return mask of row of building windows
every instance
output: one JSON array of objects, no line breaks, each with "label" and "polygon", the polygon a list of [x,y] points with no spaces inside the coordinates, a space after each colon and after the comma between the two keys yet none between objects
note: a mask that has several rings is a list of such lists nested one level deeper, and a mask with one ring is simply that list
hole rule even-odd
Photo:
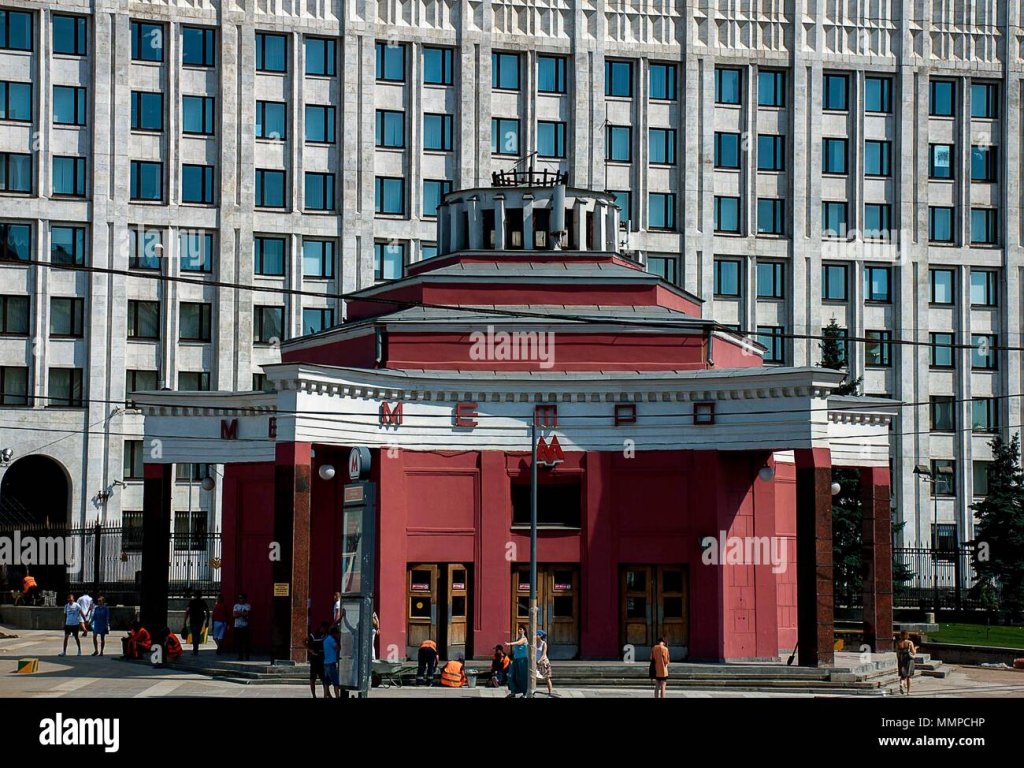
[{"label": "row of building windows", "polygon": [[[49,407],[83,407],[83,372],[82,368],[50,367],[47,372],[48,393],[46,403]],[[11,366],[0,366],[0,406],[29,406],[34,401],[29,388],[29,371],[27,367]]]},{"label": "row of building windows", "polygon": [[[142,341],[158,341],[161,337],[160,315],[161,306],[159,301],[139,300],[128,300],[127,339]],[[213,304],[206,302],[180,302],[179,307],[179,341],[192,342],[212,342],[212,328]],[[253,307],[254,327],[254,344],[271,344],[285,339],[284,307],[280,306],[257,306]],[[303,308],[302,313],[302,335],[319,332],[335,325],[333,308]]]},{"label": "row of building windows", "polygon": [[[932,396],[929,403],[930,413],[930,431],[952,433],[957,431],[957,412],[959,403],[953,396]],[[981,433],[993,433],[998,431],[999,427],[998,418],[999,410],[996,398],[973,398],[970,402],[971,416],[971,431]]]}]

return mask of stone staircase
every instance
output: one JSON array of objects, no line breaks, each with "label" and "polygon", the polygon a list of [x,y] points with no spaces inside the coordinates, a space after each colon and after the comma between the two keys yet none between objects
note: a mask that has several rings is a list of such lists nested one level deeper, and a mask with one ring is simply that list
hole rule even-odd
[{"label": "stone staircase", "polygon": [[945,666],[941,660],[933,659],[929,654],[918,652],[915,661],[915,676],[923,676],[939,678],[946,678],[950,672],[949,668]]}]

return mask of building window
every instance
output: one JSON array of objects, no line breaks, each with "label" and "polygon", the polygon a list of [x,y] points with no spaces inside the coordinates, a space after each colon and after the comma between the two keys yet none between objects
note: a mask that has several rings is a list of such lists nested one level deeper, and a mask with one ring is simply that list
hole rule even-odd
[{"label": "building window", "polygon": [[866,337],[865,348],[865,365],[869,367],[891,367],[892,332],[887,330],[868,330],[864,332]]},{"label": "building window", "polygon": [[952,81],[932,80],[930,83],[930,104],[929,113],[932,116],[951,117],[954,115],[954,105],[955,101],[954,92],[954,85]]},{"label": "building window", "polygon": [[123,480],[139,480],[143,479],[144,452],[144,441],[140,440],[125,440],[123,448]]},{"label": "building window", "polygon": [[729,259],[714,259],[714,296],[735,298],[740,296],[740,289],[741,283],[740,279],[741,261]]},{"label": "building window", "polygon": [[[580,528],[582,501],[582,483],[578,478],[554,483],[539,483],[537,487],[537,511],[538,525],[547,528]],[[511,482],[512,526],[529,526],[531,518],[530,483]],[[556,582],[563,583],[572,577],[567,574],[567,578],[560,579],[556,576]],[[557,602],[552,607],[554,612],[560,611]],[[570,615],[572,609],[566,609]]]},{"label": "building window", "polygon": [[158,340],[160,336],[160,302],[152,301],[128,300],[128,325],[127,338],[139,340]]},{"label": "building window", "polygon": [[287,69],[287,39],[285,35],[257,32],[255,37],[256,43],[256,70],[261,72],[278,73],[285,73]]},{"label": "building window", "polygon": [[438,256],[437,243],[423,242],[420,247],[421,260],[427,260]]},{"label": "building window", "polygon": [[874,303],[891,303],[891,267],[874,266],[866,265],[864,269],[864,301]]},{"label": "building window", "polygon": [[50,368],[48,372],[48,407],[60,407],[81,408],[83,404],[83,371],[79,368]]},{"label": "building window", "polygon": [[649,132],[649,160],[651,164],[672,165],[676,164],[676,131],[673,129],[651,128]]},{"label": "building window", "polygon": [[[938,496],[955,496],[955,460],[931,460],[931,475],[935,480],[930,484],[932,488],[932,494]],[[942,548],[954,549],[952,547],[946,546]]]},{"label": "building window", "polygon": [[214,97],[192,96],[182,96],[182,133],[190,135],[213,135],[215,131],[214,104]]},{"label": "building window", "polygon": [[822,215],[823,237],[830,238],[845,238],[847,235],[847,202],[837,202],[827,201],[822,203]]},{"label": "building window", "polygon": [[213,233],[196,230],[182,230],[179,234],[179,261],[181,271],[188,272],[211,273],[213,256]]},{"label": "building window", "polygon": [[332,39],[313,37],[306,37],[304,41],[305,55],[305,74],[311,76],[318,76],[333,77],[336,73],[336,41]]},{"label": "building window", "polygon": [[405,144],[404,123],[404,113],[400,111],[382,110],[376,110],[375,144],[379,148],[403,148]]},{"label": "building window", "polygon": [[995,370],[997,366],[996,348],[997,344],[997,336],[989,334],[971,334],[971,367],[975,370]]},{"label": "building window", "polygon": [[784,353],[784,327],[780,326],[766,326],[758,325],[757,331],[756,341],[767,349],[763,359],[765,363],[781,364],[785,362]]},{"label": "building window", "polygon": [[666,256],[649,255],[647,261],[647,269],[649,273],[654,274],[670,284],[676,284],[677,276],[677,261],[676,257]]},{"label": "building window", "polygon": [[949,305],[954,303],[955,270],[950,269],[934,268],[929,270],[930,284],[930,303],[934,304]]},{"label": "building window", "polygon": [[930,399],[930,431],[935,432],[955,432],[955,422],[954,401],[951,396],[932,396]]},{"label": "building window", "polygon": [[840,138],[823,138],[823,165],[822,172],[826,174],[845,175],[847,172],[847,140]]},{"label": "building window", "polygon": [[833,111],[848,111],[848,76],[844,74],[826,73],[824,77],[823,90],[823,109]]},{"label": "building window", "polygon": [[182,168],[182,202],[189,204],[203,204],[212,205],[214,201],[214,166],[184,164]]},{"label": "building window", "polygon": [[28,367],[1,366],[0,371],[0,405],[9,406],[29,406],[28,375]]},{"label": "building window", "polygon": [[302,310],[302,334],[313,334],[328,329],[334,325],[334,311],[330,308],[321,308],[305,309]]},{"label": "building window", "polygon": [[972,118],[994,119],[998,117],[998,85],[994,83],[971,83],[971,114]]},{"label": "building window", "polygon": [[162,233],[158,230],[146,230],[142,228],[129,228],[129,268],[134,269],[140,269],[159,270],[161,265],[160,258],[162,254]]},{"label": "building window", "polygon": [[83,56],[87,55],[87,21],[86,17],[53,14],[52,19],[53,47],[53,53],[60,55]]},{"label": "building window", "polygon": [[937,207],[933,206],[929,208],[929,240],[936,243],[952,243],[954,240],[953,215],[954,208],[950,207]]},{"label": "building window", "polygon": [[[187,372],[183,371],[178,373],[178,391],[210,391],[210,376],[209,372]],[[193,465],[180,465],[179,463],[178,467],[187,467]]]},{"label": "building window", "polygon": [[865,111],[871,113],[892,113],[892,80],[888,78],[870,76],[865,78]]},{"label": "building window", "polygon": [[159,24],[135,21],[131,21],[130,27],[131,37],[131,57],[133,61],[154,62],[162,62],[164,49],[163,34],[163,27]]},{"label": "building window", "polygon": [[491,124],[492,128],[491,145],[492,153],[498,155],[511,155],[515,156],[519,154],[519,119],[492,118]]},{"label": "building window", "polygon": [[998,210],[989,208],[971,208],[971,244],[976,245],[995,245],[998,241]]},{"label": "building window", "polygon": [[867,140],[865,144],[865,156],[864,160],[865,176],[887,177],[891,175],[891,142]]},{"label": "building window", "polygon": [[451,151],[453,147],[453,118],[451,114],[425,113],[424,118],[424,149],[430,151]]},{"label": "building window", "polygon": [[982,146],[974,145],[971,151],[971,181],[991,183],[996,181],[998,169],[996,164],[997,150],[995,146]]},{"label": "building window", "polygon": [[539,93],[567,94],[566,61],[565,57],[539,55],[537,61],[537,89]]},{"label": "building window", "polygon": [[953,167],[952,163],[953,145],[949,144],[929,144],[929,177],[933,179],[937,179],[948,180],[953,178]]},{"label": "building window", "polygon": [[32,193],[32,159],[30,154],[2,152],[0,156],[0,191],[5,192]]},{"label": "building window", "polygon": [[194,551],[205,552],[207,548],[207,512],[203,511],[183,512],[177,511],[174,516],[174,550],[179,551]]},{"label": "building window", "polygon": [[304,200],[306,211],[333,211],[335,207],[334,195],[335,191],[335,174],[325,173],[305,172]]},{"label": "building window", "polygon": [[654,100],[675,100],[677,96],[677,66],[673,64],[652,62],[649,69],[649,99]]},{"label": "building window", "polygon": [[929,335],[930,353],[930,366],[933,368],[950,369],[954,367],[953,343],[953,335],[950,333],[942,333],[932,332]]},{"label": "building window", "polygon": [[287,104],[282,102],[256,101],[256,113],[255,132],[256,138],[275,140],[284,140],[287,135]]},{"label": "building window", "polygon": [[721,68],[715,67],[715,102],[719,104],[739,105],[741,101],[741,73],[740,69]]},{"label": "building window", "polygon": [[282,238],[277,238],[257,236],[254,240],[254,271],[255,275],[280,277],[284,275],[286,241]]},{"label": "building window", "polygon": [[25,83],[0,81],[0,120],[4,120],[20,122],[32,122],[32,83]]},{"label": "building window", "polygon": [[608,190],[608,194],[613,196],[619,209],[619,218],[620,224],[626,225],[632,218],[632,192],[624,190]]},{"label": "building window", "polygon": [[983,497],[988,495],[989,491],[989,471],[993,463],[992,461],[976,460],[973,463],[973,497]]},{"label": "building window", "polygon": [[539,121],[537,129],[537,148],[539,157],[548,158],[566,158],[566,123],[551,121]]},{"label": "building window", "polygon": [[51,226],[50,233],[50,260],[53,264],[76,265],[86,264],[86,231],[84,227],[78,226]]},{"label": "building window", "polygon": [[605,60],[605,96],[630,98],[633,94],[633,62],[618,60]]},{"label": "building window", "polygon": [[649,193],[649,229],[668,230],[676,230],[676,196],[672,193]]},{"label": "building window", "polygon": [[182,62],[185,67],[214,67],[216,63],[216,33],[215,29],[204,27],[182,26]]},{"label": "building window", "polygon": [[256,207],[273,208],[285,208],[285,170],[256,169],[255,202]]},{"label": "building window", "polygon": [[441,203],[445,194],[451,193],[452,185],[451,181],[445,180],[441,180],[425,179],[423,183],[423,216],[429,218],[435,218],[437,215],[437,209]]},{"label": "building window", "polygon": [[451,48],[423,47],[424,83],[432,85],[451,85],[453,81],[453,53]]},{"label": "building window", "polygon": [[891,221],[891,206],[887,204],[865,203],[864,238],[874,240],[885,239],[892,230]]},{"label": "building window", "polygon": [[33,50],[33,17],[31,13],[11,10],[0,9],[0,49],[29,51]]},{"label": "building window", "polygon": [[824,264],[822,270],[822,299],[826,301],[832,301],[845,302],[848,297],[848,269],[846,265],[840,264]]},{"label": "building window", "polygon": [[519,73],[520,61],[518,53],[492,52],[492,88],[502,90],[519,90]]},{"label": "building window", "polygon": [[[0,261],[28,261],[30,256],[31,236],[31,227],[26,224],[17,224],[0,222]],[[0,156],[0,169],[3,168],[2,156]],[[5,186],[0,182],[0,191]]]},{"label": "building window", "polygon": [[785,295],[784,290],[784,264],[781,262],[759,261],[756,266],[757,287],[756,296],[760,299],[783,299]]},{"label": "building window", "polygon": [[764,134],[758,134],[757,155],[758,170],[765,171],[784,171],[785,150],[784,137],[780,135]]},{"label": "building window", "polygon": [[87,107],[86,100],[86,91],[85,87],[53,86],[53,123],[59,125],[69,125],[84,126],[86,122]]},{"label": "building window", "polygon": [[130,167],[130,196],[133,201],[143,201],[158,202],[163,200],[162,163],[158,162],[139,161],[133,160]]},{"label": "building window", "polygon": [[784,199],[758,198],[757,205],[757,234],[780,235],[784,234]]},{"label": "building window", "polygon": [[405,209],[404,178],[381,177],[377,176],[375,180],[375,213],[379,215],[404,215]]},{"label": "building window", "polygon": [[81,338],[84,334],[83,320],[84,314],[84,300],[80,298],[52,297],[50,304],[50,326],[49,331],[51,337],[64,337]]},{"label": "building window", "polygon": [[714,232],[729,234],[740,234],[740,201],[739,197],[716,196],[714,200],[713,217]]},{"label": "building window", "polygon": [[335,108],[331,106],[313,105],[305,105],[305,138],[307,142],[331,144],[335,143]]},{"label": "building window", "polygon": [[734,133],[716,132],[714,136],[714,164],[716,168],[735,169],[740,168],[740,134]]},{"label": "building window", "polygon": [[180,321],[179,338],[182,341],[211,342],[211,329],[212,307],[210,303],[187,302],[181,302],[180,307],[179,323]]},{"label": "building window", "polygon": [[995,398],[990,397],[988,398],[976,398],[972,399],[972,432],[991,433],[998,431],[998,415],[997,402]]},{"label": "building window", "polygon": [[30,301],[28,296],[0,295],[0,335],[7,336],[27,336],[29,331],[30,309]]},{"label": "building window", "polygon": [[134,392],[144,392],[157,390],[159,385],[158,376],[158,371],[152,370],[126,370],[126,395],[129,399]]},{"label": "building window", "polygon": [[374,242],[375,266],[375,280],[397,280],[403,276],[405,259],[405,248],[404,244],[392,242]]},{"label": "building window", "polygon": [[131,95],[131,130],[159,132],[163,130],[163,97],[162,93],[133,91]]},{"label": "building window", "polygon": [[970,299],[972,306],[991,307],[997,306],[997,286],[998,272],[991,270],[972,269],[970,275]]},{"label": "building window", "polygon": [[769,107],[785,107],[785,71],[758,71],[758,105]]},{"label": "building window", "polygon": [[326,279],[333,278],[335,273],[335,266],[336,244],[333,240],[304,239],[302,256],[303,272],[303,277]]},{"label": "building window", "polygon": [[274,387],[265,374],[259,373],[254,373],[252,376],[252,391],[259,392],[270,392],[274,391]]},{"label": "building window", "polygon": [[53,156],[53,194],[57,196],[82,197],[86,196],[86,159],[78,157]]},{"label": "building window", "polygon": [[606,131],[606,160],[617,162],[631,162],[631,132],[632,130],[630,126],[616,126],[608,125]]}]

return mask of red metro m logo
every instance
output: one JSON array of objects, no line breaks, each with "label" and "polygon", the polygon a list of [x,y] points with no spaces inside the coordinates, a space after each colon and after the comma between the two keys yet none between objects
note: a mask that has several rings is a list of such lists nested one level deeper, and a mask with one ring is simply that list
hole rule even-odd
[{"label": "red metro m logo", "polygon": [[393,407],[386,401],[380,403],[379,416],[379,426],[386,427],[392,426],[396,428],[402,424],[403,420],[403,402],[399,402]]},{"label": "red metro m logo", "polygon": [[552,467],[564,461],[564,454],[556,435],[551,435],[550,442],[546,442],[543,437],[538,437],[537,448],[537,459],[538,465]]}]

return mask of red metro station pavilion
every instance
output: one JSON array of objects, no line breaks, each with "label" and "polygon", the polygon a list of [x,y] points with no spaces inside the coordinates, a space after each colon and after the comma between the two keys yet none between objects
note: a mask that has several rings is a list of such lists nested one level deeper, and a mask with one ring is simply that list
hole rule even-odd
[{"label": "red metro station pavilion", "polygon": [[341,578],[341,508],[352,448],[368,447],[378,499],[375,607],[380,619],[379,655],[413,656],[426,637],[437,641],[442,656],[484,657],[528,620],[531,426],[538,423],[539,617],[554,658],[619,659],[628,645],[643,659],[658,636],[665,636],[675,660],[776,660],[799,641],[801,665],[827,665],[833,661],[831,468],[858,468],[864,501],[865,629],[869,644],[891,640],[891,554],[888,429],[896,404],[888,400],[834,396],[843,374],[818,367],[763,367],[763,347],[703,316],[700,299],[660,279],[616,251],[619,212],[612,197],[525,174],[447,195],[438,213],[438,256],[410,266],[405,277],[351,294],[344,324],[281,344],[282,363],[264,367],[274,392],[146,392],[133,395],[145,418],[146,445],[159,439],[160,451],[146,450],[142,621],[162,623],[167,611],[166,553],[174,462],[222,464],[222,591],[229,602],[242,590],[250,596],[252,645],[282,659],[304,660],[307,623],[326,619]]}]

